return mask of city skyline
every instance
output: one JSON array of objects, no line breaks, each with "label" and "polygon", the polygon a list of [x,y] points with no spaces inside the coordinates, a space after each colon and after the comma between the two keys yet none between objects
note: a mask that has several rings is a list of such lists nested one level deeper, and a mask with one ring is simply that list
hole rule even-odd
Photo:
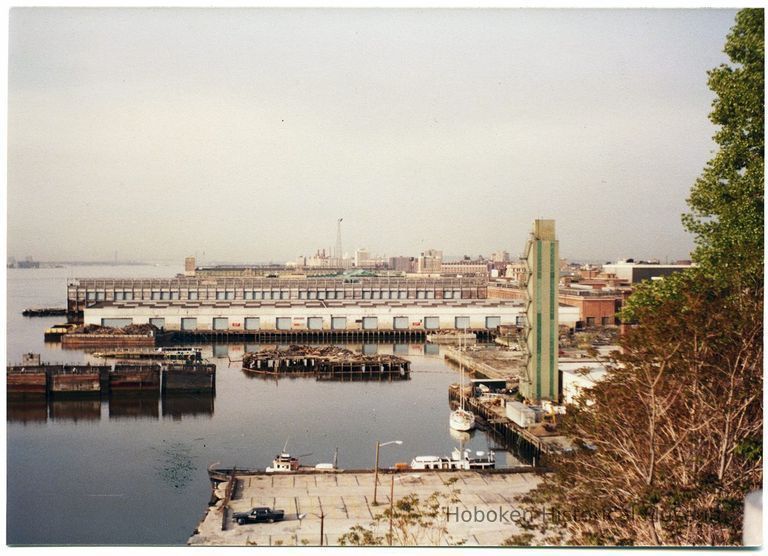
[{"label": "city skyline", "polygon": [[616,260],[624,257],[686,260],[694,244],[679,222],[688,192],[712,152],[715,127],[706,119],[713,96],[706,85],[706,71],[726,60],[721,48],[736,11],[728,9],[660,10],[334,10],[330,9],[162,10],[14,8],[10,18],[8,192],[8,255],[46,260],[111,260],[116,249],[125,260],[178,260],[196,252],[221,261],[288,261],[334,245],[336,218],[343,217],[345,252],[361,247],[386,256],[413,255],[433,247],[455,256],[504,249],[514,256],[522,250],[530,223],[537,218],[556,219],[563,257],[576,260]]}]

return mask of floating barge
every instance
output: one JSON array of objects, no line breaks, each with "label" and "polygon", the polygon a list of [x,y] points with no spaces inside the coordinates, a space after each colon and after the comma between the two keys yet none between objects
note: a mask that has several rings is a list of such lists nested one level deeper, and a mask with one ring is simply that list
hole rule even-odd
[{"label": "floating barge", "polygon": [[154,350],[147,349],[141,350],[132,350],[124,349],[100,352],[95,352],[91,355],[95,357],[107,359],[132,360],[149,360],[198,362],[202,362],[202,350],[199,348],[158,348]]},{"label": "floating barge", "polygon": [[336,346],[313,347],[292,345],[286,350],[273,350],[247,353],[243,356],[242,365],[243,372],[261,375],[291,375],[312,376],[321,381],[363,381],[374,380],[381,381],[406,380],[410,379],[410,361],[394,355],[364,355]]},{"label": "floating barge", "polygon": [[62,316],[67,316],[67,309],[63,308],[32,308],[30,309],[26,309],[22,311],[22,315],[26,317],[39,317]]},{"label": "floating barge", "polygon": [[149,365],[121,364],[111,365],[85,365],[36,363],[24,365],[8,366],[6,378],[8,397],[18,399],[57,397],[71,395],[85,396],[111,395],[131,393],[140,394],[159,395],[196,392],[201,393],[215,393],[216,366],[212,364],[198,363],[189,364],[179,363],[169,363]]},{"label": "floating barge", "polygon": [[427,335],[426,340],[431,343],[443,344],[468,343],[472,343],[477,342],[478,334],[474,332],[465,333],[448,331],[444,333],[431,333]]}]

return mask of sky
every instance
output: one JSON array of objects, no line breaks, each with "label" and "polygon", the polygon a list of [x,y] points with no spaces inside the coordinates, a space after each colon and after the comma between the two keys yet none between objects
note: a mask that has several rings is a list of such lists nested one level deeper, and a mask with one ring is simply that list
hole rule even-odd
[{"label": "sky", "polygon": [[194,254],[199,262],[282,262],[335,246],[337,219],[342,218],[343,249],[350,254],[362,247],[379,256],[410,255],[435,247],[449,256],[489,254],[502,249],[519,256],[534,218],[555,218],[561,256],[577,261],[628,258],[688,259],[694,241],[680,223],[690,188],[716,149],[708,116],[714,96],[707,86],[707,71],[728,60],[722,52],[736,9],[566,9],[135,9],[15,8],[9,13],[7,255],[45,260],[180,260]]}]

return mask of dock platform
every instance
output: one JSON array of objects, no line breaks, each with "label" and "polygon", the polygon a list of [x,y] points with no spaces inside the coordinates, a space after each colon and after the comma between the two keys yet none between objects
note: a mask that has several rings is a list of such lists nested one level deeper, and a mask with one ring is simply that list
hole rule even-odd
[{"label": "dock platform", "polygon": [[[513,520],[474,519],[475,513],[466,521],[450,512],[504,510],[508,513],[519,508],[514,496],[526,493],[538,484],[540,477],[528,468],[505,470],[479,471],[406,471],[378,470],[377,505],[373,504],[374,476],[373,470],[362,470],[327,473],[246,474],[235,471],[232,480],[220,483],[215,490],[215,503],[211,505],[187,545],[196,546],[338,546],[340,537],[357,524],[368,529],[375,517],[389,508],[392,488],[395,502],[410,494],[424,501],[437,491],[441,505],[433,527],[409,529],[415,538],[404,544],[395,531],[392,545],[415,544],[421,546],[444,546],[460,544],[479,546],[498,546],[509,536],[523,532]],[[281,522],[239,525],[230,518],[234,512],[244,511],[257,506],[267,506],[285,510],[285,519]],[[388,544],[388,520],[384,518],[372,528],[384,546]]]}]

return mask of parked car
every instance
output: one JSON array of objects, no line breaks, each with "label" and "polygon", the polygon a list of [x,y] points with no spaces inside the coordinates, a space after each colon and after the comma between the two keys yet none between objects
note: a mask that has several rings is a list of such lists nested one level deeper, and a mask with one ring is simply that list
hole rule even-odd
[{"label": "parked car", "polygon": [[273,509],[266,507],[255,507],[246,512],[237,512],[233,514],[233,520],[237,521],[238,524],[267,522],[282,521],[284,518],[284,510]]}]

